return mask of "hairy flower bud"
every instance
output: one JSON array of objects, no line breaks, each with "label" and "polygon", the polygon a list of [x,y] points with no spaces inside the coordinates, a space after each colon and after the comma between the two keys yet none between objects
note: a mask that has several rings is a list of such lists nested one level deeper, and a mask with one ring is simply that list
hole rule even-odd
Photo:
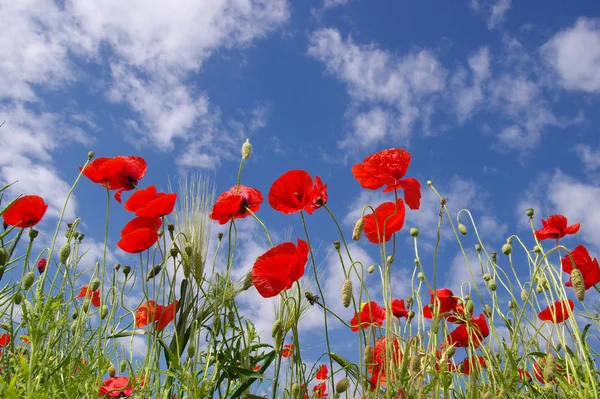
[{"label": "hairy flower bud", "polygon": [[100,310],[100,316],[103,321],[108,315],[109,311],[108,305],[104,305],[103,304]]},{"label": "hairy flower bud", "polygon": [[342,285],[341,292],[342,303],[345,308],[348,308],[351,302],[353,292],[352,291],[352,281],[350,280],[345,280]]},{"label": "hairy flower bud", "polygon": [[503,245],[501,249],[503,253],[503,254],[507,256],[511,254],[512,250],[512,245],[508,243],[507,243]]},{"label": "hairy flower bud", "polygon": [[24,277],[23,279],[22,286],[24,290],[28,290],[33,284],[35,280],[35,276],[33,272],[28,272]]},{"label": "hairy flower bud", "polygon": [[108,373],[111,378],[114,378],[116,374],[116,370],[115,366],[111,363],[108,368]]},{"label": "hairy flower bud", "polygon": [[119,365],[119,370],[122,374],[126,369],[127,367],[127,362],[124,360],[122,360]]},{"label": "hairy flower bud", "polygon": [[534,210],[533,208],[529,208],[527,209],[526,210],[526,215],[531,218],[534,216]]},{"label": "hairy flower bud", "polygon": [[483,310],[484,313],[489,319],[492,315],[492,310],[489,305],[485,304]]},{"label": "hairy flower bud", "polygon": [[73,311],[75,312],[72,314],[72,319],[75,320],[77,319],[79,315],[77,311]]},{"label": "hairy flower bud", "polygon": [[585,287],[584,280],[582,274],[580,270],[574,268],[571,273],[571,280],[575,294],[578,300],[584,301],[585,293]]},{"label": "hairy flower bud", "polygon": [[89,311],[91,303],[89,298],[85,298],[82,304],[82,310],[87,313]]},{"label": "hairy flower bud", "polygon": [[459,232],[463,235],[465,235],[467,234],[467,230],[466,226],[461,223],[458,224],[458,228]]},{"label": "hairy flower bud", "polygon": [[340,394],[346,391],[349,385],[349,381],[347,378],[343,378],[337,382],[336,385],[335,390],[337,394]]},{"label": "hairy flower bud", "polygon": [[554,380],[556,376],[556,372],[557,368],[556,361],[554,356],[552,353],[548,353],[545,358],[545,364],[543,372],[543,377],[546,382],[550,382]]},{"label": "hairy flower bud", "polygon": [[352,238],[354,241],[358,241],[361,237],[363,232],[364,226],[364,218],[361,216],[356,223],[353,230],[352,234]]},{"label": "hairy flower bud", "polygon": [[250,141],[249,143],[249,139],[245,139],[247,140],[243,143],[241,150],[242,158],[244,160],[248,159],[251,154],[252,150],[252,147]]},{"label": "hairy flower bud", "polygon": [[70,245],[68,242],[64,244],[63,245],[59,251],[59,260],[61,264],[65,264],[66,266],[66,263],[70,255],[71,250]]},{"label": "hairy flower bud", "polygon": [[414,318],[415,314],[415,312],[411,310],[409,311],[408,312],[407,321],[409,322]]},{"label": "hairy flower bud", "polygon": [[410,235],[415,238],[417,238],[419,234],[419,229],[414,227],[412,228],[410,228]]},{"label": "hairy flower bud", "polygon": [[170,256],[174,258],[176,258],[178,256],[179,252],[178,248],[176,247],[171,247],[170,250]]},{"label": "hairy flower bud", "polygon": [[147,276],[146,282],[158,275],[162,269],[162,265],[161,264],[157,264],[151,269]]},{"label": "hairy flower bud", "polygon": [[373,354],[373,347],[369,345],[366,345],[364,349],[363,359],[363,363],[366,365],[370,364],[372,360]]},{"label": "hairy flower bud", "polygon": [[521,297],[522,301],[526,301],[528,296],[528,293],[526,289],[522,289],[521,292]]},{"label": "hairy flower bud", "polygon": [[497,287],[497,283],[496,285],[495,279],[494,281],[493,279],[488,282],[488,286],[491,291],[496,291]]},{"label": "hairy flower bud", "polygon": [[95,156],[95,152],[93,151],[89,151],[88,154],[88,160],[90,160]]},{"label": "hairy flower bud", "polygon": [[99,279],[98,278],[94,278],[90,281],[89,288],[92,290],[90,291],[95,291],[99,289],[101,283]]},{"label": "hairy flower bud", "polygon": [[280,319],[276,319],[272,327],[272,337],[275,338],[279,333],[283,331],[283,324],[281,320]]},{"label": "hairy flower bud", "polygon": [[21,304],[23,297],[22,293],[19,291],[17,291],[14,296],[13,299],[14,304],[17,305]]},{"label": "hairy flower bud", "polygon": [[196,352],[195,347],[193,344],[190,344],[187,349],[187,352],[188,358],[192,358],[194,357]]}]

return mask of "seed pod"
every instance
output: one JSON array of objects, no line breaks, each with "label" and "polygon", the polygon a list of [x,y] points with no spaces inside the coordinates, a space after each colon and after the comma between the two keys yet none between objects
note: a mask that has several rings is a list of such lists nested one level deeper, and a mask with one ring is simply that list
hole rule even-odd
[{"label": "seed pod", "polygon": [[337,382],[336,385],[335,390],[337,394],[340,394],[346,391],[349,385],[349,381],[347,378],[343,378]]},{"label": "seed pod", "polygon": [[122,270],[124,275],[127,276],[128,276],[128,275],[131,271],[131,267],[129,266],[123,266]]},{"label": "seed pod", "polygon": [[29,234],[29,239],[33,241],[38,236],[39,232],[38,230],[34,229],[30,229]]},{"label": "seed pod", "polygon": [[119,365],[119,370],[122,374],[126,369],[127,367],[127,362],[124,360],[122,360]]},{"label": "seed pod", "polygon": [[103,304],[100,310],[100,316],[102,320],[106,318],[108,316],[109,310],[108,306]]},{"label": "seed pod", "polygon": [[466,226],[461,223],[459,223],[458,228],[459,232],[463,235],[465,235],[467,234],[467,230]]},{"label": "seed pod", "polygon": [[417,238],[419,234],[419,229],[413,227],[413,228],[410,229],[410,235],[415,238]]},{"label": "seed pod", "polygon": [[249,139],[245,139],[247,140],[243,143],[241,150],[242,158],[244,160],[248,159],[251,154],[252,150],[252,147],[250,141],[249,143]]},{"label": "seed pod", "polygon": [[333,242],[333,245],[335,249],[339,251],[340,249],[340,242],[341,241],[337,240]]},{"label": "seed pod", "polygon": [[373,265],[369,266],[368,271],[369,274],[371,274],[375,271],[375,267],[376,266]]},{"label": "seed pod", "polygon": [[507,256],[511,254],[512,250],[512,248],[511,244],[507,243],[502,246],[502,250],[503,254]]},{"label": "seed pod", "polygon": [[573,287],[575,293],[578,300],[583,301],[584,301],[585,293],[585,285],[581,271],[578,269],[573,269],[571,273],[571,280]]},{"label": "seed pod", "polygon": [[491,280],[492,277],[490,273],[485,273],[483,276],[483,280],[487,282],[487,281]]},{"label": "seed pod", "polygon": [[497,283],[496,285],[495,279],[494,281],[493,279],[488,282],[488,286],[491,291],[496,291],[497,287]]},{"label": "seed pod", "polygon": [[14,296],[13,299],[14,304],[17,305],[21,304],[23,297],[21,292],[19,291],[17,291]]},{"label": "seed pod", "polygon": [[493,315],[492,310],[489,305],[485,304],[483,310],[485,315],[489,318]]},{"label": "seed pod", "polygon": [[108,368],[108,373],[111,378],[114,378],[116,374],[116,370],[115,366],[111,363]]},{"label": "seed pod", "polygon": [[178,256],[179,252],[178,248],[176,247],[171,247],[170,249],[170,253],[171,257],[176,258]]},{"label": "seed pod", "polygon": [[0,248],[0,266],[4,266],[6,263],[8,259],[8,254],[5,248]]},{"label": "seed pod", "polygon": [[548,353],[545,358],[545,364],[543,372],[543,377],[546,382],[550,382],[554,380],[556,376],[556,370],[557,368],[555,358],[553,354],[552,353]]},{"label": "seed pod", "polygon": [[79,242],[82,243],[80,242],[84,239],[85,235],[83,233],[79,233]]},{"label": "seed pod", "polygon": [[363,359],[363,363],[366,365],[370,364],[372,360],[373,356],[373,350],[372,346],[368,345],[366,345],[364,349]]},{"label": "seed pod", "polygon": [[345,308],[348,308],[351,302],[353,292],[352,291],[352,284],[351,280],[345,280],[342,286],[341,291],[342,303]]},{"label": "seed pod", "polygon": [[99,279],[97,278],[95,278],[90,281],[89,287],[92,292],[98,290],[100,286],[101,283]]},{"label": "seed pod", "polygon": [[364,227],[364,218],[361,216],[357,221],[354,227],[352,234],[352,240],[357,241],[361,238]]},{"label": "seed pod", "polygon": [[114,267],[117,272],[119,270],[121,266],[120,263],[116,263]]},{"label": "seed pod", "polygon": [[191,344],[190,344],[187,349],[187,352],[188,358],[193,358],[195,355],[195,346]]},{"label": "seed pod", "polygon": [[475,245],[475,250],[476,248],[477,253],[480,253],[482,249],[481,243],[480,245],[479,243]]},{"label": "seed pod", "polygon": [[28,272],[24,277],[23,279],[22,286],[24,290],[28,290],[33,284],[35,280],[35,276],[33,272]]},{"label": "seed pod", "polygon": [[532,217],[534,216],[534,209],[530,208],[526,209],[526,215],[531,218]]},{"label": "seed pod", "polygon": [[147,276],[147,278],[146,280],[148,281],[153,278],[159,274],[162,268],[162,265],[158,264],[151,269]]},{"label": "seed pod", "polygon": [[61,264],[65,264],[66,266],[66,263],[70,255],[71,249],[70,245],[67,241],[60,249],[59,254],[59,260]]},{"label": "seed pod", "polygon": [[424,280],[425,276],[426,275],[422,272],[419,272],[418,275],[418,279],[420,280]]},{"label": "seed pod", "polygon": [[409,305],[412,303],[413,303],[414,299],[414,298],[412,295],[410,296],[406,299],[406,304]]}]

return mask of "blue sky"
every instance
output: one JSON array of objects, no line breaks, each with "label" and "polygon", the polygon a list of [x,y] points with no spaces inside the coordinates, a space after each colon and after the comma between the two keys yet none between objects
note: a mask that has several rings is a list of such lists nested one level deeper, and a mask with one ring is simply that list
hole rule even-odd
[{"label": "blue sky", "polygon": [[[20,180],[11,193],[38,193],[50,204],[43,234],[49,236],[65,195],[91,148],[98,156],[141,155],[148,161],[148,172],[142,183],[166,187],[168,178],[200,168],[208,168],[216,178],[218,194],[235,184],[241,143],[249,137],[254,149],[243,175],[243,183],[260,189],[266,197],[271,182],[288,169],[305,169],[329,185],[329,204],[349,233],[359,208],[368,203],[376,206],[384,196],[361,190],[349,168],[374,151],[391,147],[406,147],[414,157],[408,173],[424,185],[423,209],[408,213],[406,227],[420,227],[424,256],[431,255],[438,209],[437,200],[423,183],[432,179],[455,213],[465,206],[472,210],[487,243],[497,251],[509,234],[518,233],[529,239],[524,209],[536,207],[536,219],[561,212],[574,222],[582,222],[581,234],[565,242],[573,246],[585,242],[596,257],[600,248],[600,210],[593,205],[600,195],[600,135],[598,131],[600,79],[600,5],[596,2],[481,0],[443,2],[336,0],[291,2],[284,0],[248,0],[181,1],[171,7],[160,1],[37,1],[1,3],[4,25],[0,33],[0,120],[7,122],[0,130],[0,179],[3,183]],[[101,189],[84,180],[78,188],[66,216],[83,218],[87,240],[97,256],[102,239],[104,196]],[[318,260],[326,265],[323,274],[334,301],[341,283],[332,258],[325,258],[336,232],[325,212],[318,212],[309,219],[314,242],[323,244]],[[447,225],[441,252],[446,265],[441,276],[449,286],[460,284],[464,269]],[[299,217],[279,215],[265,203],[259,214],[280,239],[288,226],[294,237],[303,235]],[[267,248],[254,220],[239,223],[250,243],[239,270],[250,267],[254,258]],[[398,277],[410,270],[414,256],[407,241],[401,241]],[[116,209],[111,220],[113,241],[129,216]],[[365,241],[353,248],[365,258],[375,259],[378,251]],[[111,242],[111,260],[134,262]],[[271,307],[250,296],[244,300],[248,307]],[[260,321],[262,327],[269,328],[269,319]],[[398,284],[398,297],[407,292]]]}]

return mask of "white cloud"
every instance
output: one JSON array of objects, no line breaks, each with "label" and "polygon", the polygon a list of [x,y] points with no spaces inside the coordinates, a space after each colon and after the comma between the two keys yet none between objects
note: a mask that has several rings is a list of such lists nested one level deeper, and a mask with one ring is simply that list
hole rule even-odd
[{"label": "white cloud", "polygon": [[388,131],[388,114],[380,108],[375,108],[367,112],[359,114],[355,117],[353,125],[354,131],[342,140],[338,142],[338,146],[343,149],[348,148],[365,149],[373,147],[384,139]]},{"label": "white cloud", "polygon": [[575,25],[558,33],[553,37],[541,48],[542,54],[548,63],[553,67],[560,78],[560,83],[565,89],[577,90],[594,93],[600,91],[600,21],[582,17],[578,19]]},{"label": "white cloud", "polygon": [[324,0],[323,8],[330,8],[349,3],[350,0]]},{"label": "white cloud", "polygon": [[469,73],[463,67],[457,70],[450,83],[454,97],[453,102],[459,124],[471,118],[476,109],[483,103],[485,96],[484,92],[485,88],[484,84],[490,75],[490,59],[488,47],[482,47],[477,52],[470,56],[468,61],[471,73],[471,84],[466,83],[469,78]]},{"label": "white cloud", "polygon": [[474,11],[483,13],[488,16],[488,28],[491,29],[497,28],[505,19],[506,12],[510,9],[511,5],[511,0],[470,0],[470,6]]},{"label": "white cloud", "polygon": [[577,144],[574,149],[577,154],[582,162],[587,173],[588,172],[594,172],[600,169],[600,149],[594,150],[590,145],[584,144]]}]

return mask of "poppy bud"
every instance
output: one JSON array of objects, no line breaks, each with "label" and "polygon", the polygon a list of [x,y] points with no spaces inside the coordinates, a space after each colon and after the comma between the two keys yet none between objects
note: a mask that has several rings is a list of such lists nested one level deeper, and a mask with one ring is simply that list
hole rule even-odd
[{"label": "poppy bud", "polygon": [[488,286],[491,291],[496,291],[497,287],[497,283],[496,285],[495,279],[494,281],[493,279],[488,282]]},{"label": "poppy bud", "polygon": [[411,310],[409,311],[408,312],[407,321],[409,322],[414,318],[415,314],[415,312]]},{"label": "poppy bud", "polygon": [[353,230],[352,235],[352,240],[357,241],[361,238],[364,227],[364,218],[361,216],[356,223]]},{"label": "poppy bud", "polygon": [[220,241],[223,237],[223,233],[221,232],[219,232],[217,236]]},{"label": "poppy bud", "polygon": [[114,378],[116,374],[116,370],[115,366],[111,363],[108,368],[108,373],[111,378]]},{"label": "poppy bud", "polygon": [[474,311],[474,303],[472,300],[468,300],[466,303],[465,308],[465,312],[468,316],[469,315]]},{"label": "poppy bud", "polygon": [[44,273],[45,270],[47,265],[47,261],[45,258],[41,258],[38,263],[37,267],[40,274]]},{"label": "poppy bud", "polygon": [[413,376],[417,374],[421,371],[421,357],[419,356],[414,356],[410,358],[409,363],[409,373],[412,377]]},{"label": "poppy bud", "polygon": [[466,226],[461,223],[458,224],[458,228],[459,232],[463,235],[465,235],[467,234],[467,230]]},{"label": "poppy bud", "polygon": [[438,327],[437,320],[436,322],[431,324],[430,327],[430,331],[434,334],[438,334],[439,330],[439,325]]},{"label": "poppy bud", "polygon": [[492,252],[491,255],[492,259],[494,262],[494,264],[497,260],[497,252]]},{"label": "poppy bud", "polygon": [[351,302],[352,296],[352,284],[351,280],[345,280],[342,286],[341,291],[342,303],[345,308],[348,308]]},{"label": "poppy bud", "polygon": [[124,360],[122,360],[119,365],[119,370],[122,374],[126,369],[127,367],[127,362]]},{"label": "poppy bud", "polygon": [[335,390],[337,394],[340,394],[346,391],[349,385],[349,381],[347,378],[343,378],[337,382],[336,385]]},{"label": "poppy bud", "polygon": [[341,356],[335,353],[330,353],[330,357],[336,361],[342,368],[347,368],[351,366],[353,364],[348,361],[348,360]]},{"label": "poppy bud", "polygon": [[108,306],[103,304],[100,310],[100,316],[102,320],[106,318],[108,316],[109,310]]},{"label": "poppy bud", "polygon": [[418,275],[418,279],[420,280],[424,280],[425,276],[426,275],[422,272],[419,272]]},{"label": "poppy bud", "polygon": [[419,234],[419,229],[414,227],[410,229],[410,234],[413,238],[417,238]]},{"label": "poppy bud", "polygon": [[541,247],[539,245],[535,245],[533,249],[533,251],[537,254],[541,252]]},{"label": "poppy bud", "polygon": [[178,248],[176,247],[171,247],[170,249],[170,253],[171,257],[176,258],[178,256],[179,252]]},{"label": "poppy bud", "polygon": [[471,295],[469,294],[465,294],[464,297],[465,300],[467,301],[471,299]]},{"label": "poppy bud", "polygon": [[369,266],[368,271],[369,274],[371,274],[375,271],[375,267],[376,266],[373,265]]},{"label": "poppy bud", "polygon": [[511,254],[512,250],[512,248],[511,244],[507,243],[502,246],[502,250],[503,254],[507,256]]},{"label": "poppy bud", "polygon": [[279,333],[283,331],[283,324],[281,320],[280,319],[276,319],[272,327],[272,337],[275,338]]},{"label": "poppy bud", "polygon": [[175,229],[175,226],[172,224],[168,224],[167,228],[170,233],[173,233]]},{"label": "poppy bud", "polygon": [[79,237],[79,232],[74,232],[73,235],[73,237],[76,241]]},{"label": "poppy bud", "polygon": [[95,155],[94,151],[89,151],[88,154],[88,160],[91,160]]},{"label": "poppy bud", "polygon": [[100,285],[100,280],[97,278],[95,278],[90,281],[89,288],[92,290],[90,291],[95,291],[99,289]]},{"label": "poppy bud", "polygon": [[509,308],[509,309],[513,310],[517,309],[517,302],[515,300],[511,299],[508,304]]},{"label": "poppy bud", "polygon": [[158,264],[151,269],[147,276],[146,282],[153,278],[159,274],[162,268],[162,265]]},{"label": "poppy bud", "polygon": [[527,209],[526,210],[526,215],[531,218],[534,216],[534,210],[533,208],[529,208]]},{"label": "poppy bud", "polygon": [[544,381],[549,382],[554,380],[556,376],[556,369],[557,369],[554,355],[552,353],[548,353],[545,358],[545,366],[543,372]]},{"label": "poppy bud", "polygon": [[536,285],[536,292],[539,294],[543,293],[544,289],[541,285],[537,284],[539,285]]},{"label": "poppy bud", "polygon": [[70,245],[67,241],[60,249],[59,254],[59,260],[61,264],[65,264],[66,266],[66,263],[70,255],[71,250]]},{"label": "poppy bud", "polygon": [[339,251],[340,249],[340,241],[337,240],[333,242],[334,248]]},{"label": "poppy bud", "polygon": [[479,243],[475,245],[475,250],[476,248],[477,253],[480,253],[482,249],[481,243],[480,245]]},{"label": "poppy bud", "polygon": [[194,357],[196,352],[195,347],[194,345],[190,344],[187,349],[187,352],[188,358],[192,358]]},{"label": "poppy bud", "polygon": [[114,267],[117,272],[119,270],[121,266],[120,263],[116,263]]},{"label": "poppy bud", "polygon": [[293,383],[291,387],[291,397],[294,399],[298,399],[300,396],[300,387],[297,383]]},{"label": "poppy bud", "polygon": [[0,266],[4,266],[6,263],[8,259],[8,255],[7,251],[3,248],[0,248]]},{"label": "poppy bud", "polygon": [[38,230],[34,229],[30,229],[29,232],[29,236],[30,240],[34,240],[38,236],[39,232]]},{"label": "poppy bud", "polygon": [[87,298],[83,301],[82,306],[82,310],[87,313],[89,310],[90,306],[90,302],[89,298]]},{"label": "poppy bud", "polygon": [[585,286],[582,274],[580,270],[574,268],[571,273],[571,280],[573,287],[575,293],[578,300],[583,301],[585,296]]},{"label": "poppy bud", "polygon": [[13,299],[14,304],[17,305],[21,304],[23,297],[21,292],[19,291],[17,291],[14,296]]},{"label": "poppy bud", "polygon": [[131,267],[126,265],[127,266],[123,266],[122,270],[125,276],[127,276],[131,271]]},{"label": "poppy bud", "polygon": [[388,266],[392,264],[394,261],[394,257],[395,256],[391,255],[386,258],[386,262]]},{"label": "poppy bud", "polygon": [[283,344],[283,340],[284,334],[283,328],[282,327],[274,338],[274,346],[276,353],[279,353],[281,350]]},{"label": "poppy bud", "polygon": [[71,325],[71,333],[74,335],[76,335],[78,325],[77,321],[74,321]]},{"label": "poppy bud", "polygon": [[370,364],[371,361],[373,356],[373,349],[370,345],[366,345],[364,349],[363,359],[363,363],[366,365]]},{"label": "poppy bud", "polygon": [[484,313],[489,319],[492,315],[492,310],[489,305],[485,304],[483,310]]},{"label": "poppy bud", "polygon": [[483,276],[483,280],[487,282],[487,281],[491,280],[492,277],[490,273],[485,273]]},{"label": "poppy bud", "polygon": [[543,288],[544,289],[549,289],[549,284],[547,278],[543,277],[541,277],[538,282]]},{"label": "poppy bud", "polygon": [[234,312],[229,312],[228,315],[228,320],[230,327],[234,328],[235,326],[235,316]]},{"label": "poppy bud", "polygon": [[413,296],[409,296],[406,300],[407,305],[410,305],[414,300]]},{"label": "poppy bud", "polygon": [[77,311],[75,311],[72,315],[72,319],[75,320],[77,319],[79,315]]},{"label": "poppy bud", "polygon": [[81,243],[85,236],[83,233],[79,233],[79,242]]},{"label": "poppy bud", "polygon": [[528,296],[528,293],[526,289],[522,289],[521,292],[521,297],[522,301],[526,301]]},{"label": "poppy bud", "polygon": [[33,272],[27,272],[29,273],[25,274],[23,281],[22,286],[24,290],[28,290],[33,284],[35,280],[35,276]]},{"label": "poppy bud", "polygon": [[418,266],[420,262],[419,259],[420,258],[415,258],[414,261],[415,266]]},{"label": "poppy bud", "polygon": [[246,139],[246,140],[243,144],[241,149],[242,159],[242,160],[246,161],[244,160],[248,159],[251,154],[252,150],[252,147],[249,141],[249,139]]}]

